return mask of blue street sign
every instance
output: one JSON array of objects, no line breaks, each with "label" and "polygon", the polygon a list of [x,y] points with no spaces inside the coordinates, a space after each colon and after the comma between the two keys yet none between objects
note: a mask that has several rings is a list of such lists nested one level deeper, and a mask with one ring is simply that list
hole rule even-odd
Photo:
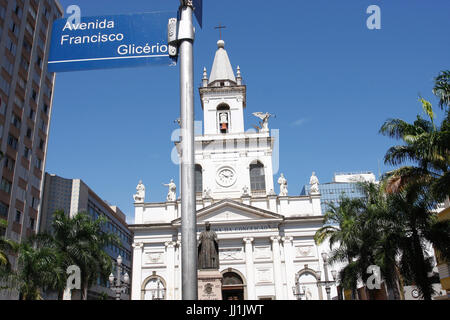
[{"label": "blue street sign", "polygon": [[199,24],[202,29],[202,24],[203,6],[203,0],[193,0],[194,10],[195,17],[196,17]]},{"label": "blue street sign", "polygon": [[66,19],[57,19],[53,25],[51,46],[48,64],[48,71],[53,72],[60,72],[99,69],[144,66],[165,65],[172,66],[176,65],[176,59],[169,56],[167,28],[169,18],[176,17],[176,13],[168,12],[157,12],[126,15],[82,17],[80,24],[76,25]]}]

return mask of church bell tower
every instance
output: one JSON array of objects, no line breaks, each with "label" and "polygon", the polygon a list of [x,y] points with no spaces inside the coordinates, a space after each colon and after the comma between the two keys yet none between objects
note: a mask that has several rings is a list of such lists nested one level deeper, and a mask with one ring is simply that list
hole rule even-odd
[{"label": "church bell tower", "polygon": [[251,197],[262,197],[273,194],[272,152],[275,140],[270,136],[269,130],[262,129],[246,131],[244,123],[244,110],[246,106],[246,86],[243,85],[241,72],[239,65],[234,72],[223,40],[219,40],[212,68],[209,77],[205,68],[203,72],[202,85],[199,89],[204,118],[204,126],[203,135],[195,137],[196,144],[195,149],[195,178],[197,198],[206,200],[235,199],[241,199]]},{"label": "church bell tower", "polygon": [[237,69],[237,74],[235,75],[225,48],[225,43],[222,39],[217,42],[218,47],[209,78],[205,67],[203,74],[202,85],[200,89],[200,94],[204,116],[204,134],[213,134],[244,133],[244,125],[243,110],[246,106],[246,86],[242,85],[242,79],[239,66]]}]

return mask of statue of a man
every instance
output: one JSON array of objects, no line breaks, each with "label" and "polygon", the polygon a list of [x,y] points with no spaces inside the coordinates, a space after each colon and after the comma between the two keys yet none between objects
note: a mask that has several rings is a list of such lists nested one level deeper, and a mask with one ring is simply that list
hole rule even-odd
[{"label": "statue of a man", "polygon": [[319,193],[319,181],[315,174],[315,172],[313,172],[311,177],[310,180],[310,185],[311,185],[310,189],[310,193],[312,194]]},{"label": "statue of a man", "polygon": [[212,269],[219,270],[219,257],[218,238],[216,233],[211,230],[211,226],[209,222],[205,222],[205,230],[200,235],[198,243],[198,270]]},{"label": "statue of a man", "polygon": [[287,196],[288,194],[287,183],[287,179],[285,178],[283,173],[281,173],[281,175],[279,179],[278,178],[278,183],[280,186],[280,192],[279,196]]},{"label": "statue of a man", "polygon": [[136,203],[140,202],[144,202],[145,200],[145,187],[143,184],[142,180],[140,180],[139,183],[136,188],[137,192],[137,193],[133,195],[133,198]]},{"label": "statue of a man", "polygon": [[165,186],[169,188],[168,194],[167,197],[167,201],[171,202],[176,201],[176,185],[173,181],[173,179],[172,178],[169,184],[162,184]]}]

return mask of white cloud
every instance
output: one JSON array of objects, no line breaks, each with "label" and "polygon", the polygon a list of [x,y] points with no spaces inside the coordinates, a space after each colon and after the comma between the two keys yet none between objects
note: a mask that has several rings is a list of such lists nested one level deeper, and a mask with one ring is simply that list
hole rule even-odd
[{"label": "white cloud", "polygon": [[302,118],[298,119],[291,124],[293,126],[300,126],[307,122],[309,120],[306,118]]}]

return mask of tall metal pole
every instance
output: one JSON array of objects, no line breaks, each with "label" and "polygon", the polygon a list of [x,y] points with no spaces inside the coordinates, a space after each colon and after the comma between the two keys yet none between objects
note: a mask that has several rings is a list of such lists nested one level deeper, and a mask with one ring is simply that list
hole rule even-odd
[{"label": "tall metal pole", "polygon": [[[193,51],[194,35],[192,17],[193,19],[193,12],[192,1],[183,0],[180,9],[180,29],[179,33],[182,34],[179,45],[180,69],[180,91],[181,113],[181,147],[182,156],[181,169],[181,228],[182,262],[182,300],[197,300],[198,291],[197,274],[197,248],[196,215],[195,183],[194,174],[195,165],[194,154],[194,85],[193,62]],[[191,37],[185,35],[191,33]]]}]

